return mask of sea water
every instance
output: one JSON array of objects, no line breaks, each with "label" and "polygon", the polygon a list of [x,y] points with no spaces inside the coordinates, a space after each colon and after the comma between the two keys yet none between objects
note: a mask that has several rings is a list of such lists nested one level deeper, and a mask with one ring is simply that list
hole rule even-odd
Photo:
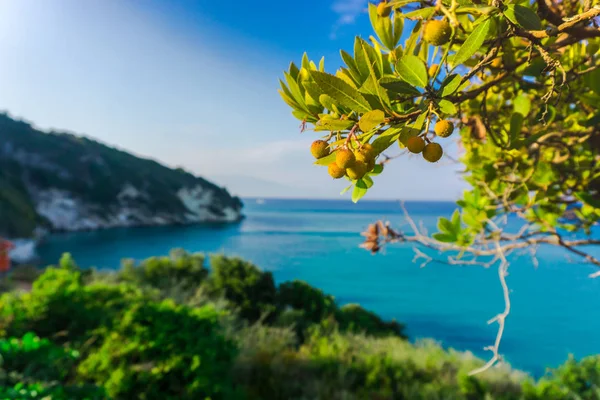
[{"label": "sea water", "polygon": [[[497,326],[486,322],[503,309],[504,305],[497,269],[477,266],[456,266],[433,262],[422,267],[422,261],[413,262],[414,245],[388,245],[381,254],[373,255],[358,247],[362,240],[360,233],[372,222],[381,219],[399,228],[408,229],[400,203],[395,201],[360,201],[357,205],[347,201],[321,200],[267,200],[245,199],[245,211],[247,217],[238,224],[225,225],[221,224],[123,229],[52,235],[38,250],[45,263],[56,263],[63,252],[70,252],[80,266],[116,270],[123,258],[143,259],[155,255],[166,255],[172,248],[240,256],[273,273],[277,282],[300,279],[333,295],[340,304],[358,303],[387,319],[394,318],[405,324],[411,340],[426,337],[434,338],[444,346],[473,352],[482,358],[490,355],[482,349],[494,342]],[[537,251],[537,269],[529,253],[512,255],[508,279],[512,306],[501,345],[501,352],[513,366],[539,376],[549,367],[557,367],[571,354],[577,358],[600,353],[600,279],[587,278],[596,268],[567,255],[563,250],[547,246]],[[445,202],[407,202],[406,206],[414,220],[434,233],[437,216],[450,216],[455,206]],[[446,260],[448,255],[423,250],[435,259]]]}]

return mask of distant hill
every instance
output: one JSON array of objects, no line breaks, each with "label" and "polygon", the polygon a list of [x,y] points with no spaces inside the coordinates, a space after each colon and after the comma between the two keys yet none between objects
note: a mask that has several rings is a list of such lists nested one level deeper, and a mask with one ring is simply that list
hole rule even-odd
[{"label": "distant hill", "polygon": [[171,169],[152,160],[140,158],[85,137],[59,132],[43,132],[34,128],[28,123],[0,113],[0,236],[16,238],[31,238],[38,229],[54,231],[73,231],[125,226],[183,224],[207,221],[230,222],[241,219],[242,203],[240,199],[229,194],[227,190],[181,169]]}]

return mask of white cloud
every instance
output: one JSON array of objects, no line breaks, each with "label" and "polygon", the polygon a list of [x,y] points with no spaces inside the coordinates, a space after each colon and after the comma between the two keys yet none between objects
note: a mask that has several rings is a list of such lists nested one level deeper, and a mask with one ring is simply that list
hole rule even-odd
[{"label": "white cloud", "polygon": [[338,15],[338,18],[332,29],[330,36],[330,38],[335,39],[337,31],[341,26],[353,24],[361,13],[366,12],[368,4],[367,0],[335,0],[332,6],[332,10]]}]

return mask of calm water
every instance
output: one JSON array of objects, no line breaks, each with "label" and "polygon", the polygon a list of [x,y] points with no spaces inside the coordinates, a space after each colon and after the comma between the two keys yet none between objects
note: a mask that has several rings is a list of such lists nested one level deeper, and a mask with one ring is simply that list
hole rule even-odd
[{"label": "calm water", "polygon": [[[247,218],[239,224],[227,225],[123,229],[52,236],[40,249],[40,255],[48,263],[55,263],[63,252],[71,252],[80,266],[117,269],[122,258],[142,259],[150,256],[168,254],[170,248],[179,247],[189,250],[241,256],[274,273],[277,282],[299,278],[334,295],[340,303],[356,302],[384,316],[406,323],[411,338],[433,337],[446,346],[472,351],[481,356],[487,356],[481,349],[493,342],[497,326],[487,326],[486,321],[504,308],[496,269],[430,264],[424,268],[411,262],[414,254],[411,246],[395,246],[387,248],[384,254],[373,256],[358,247],[362,237],[358,234],[370,223],[378,219],[389,220],[398,227],[405,225],[399,202],[362,202],[357,205],[344,201],[268,200],[263,204],[247,199],[245,211]],[[600,281],[587,278],[593,267],[574,263],[559,249],[545,248],[538,252],[539,268],[535,269],[528,255],[513,257],[508,282],[512,290],[512,312],[508,319],[501,351],[512,365],[538,375],[548,366],[558,366],[571,353],[579,357],[600,352]],[[412,217],[433,230],[437,215],[450,215],[454,207],[453,203],[407,203]]]}]

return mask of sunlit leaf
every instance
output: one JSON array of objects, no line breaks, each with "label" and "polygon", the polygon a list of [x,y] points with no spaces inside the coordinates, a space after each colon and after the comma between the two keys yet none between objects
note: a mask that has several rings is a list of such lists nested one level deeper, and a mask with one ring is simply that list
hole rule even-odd
[{"label": "sunlit leaf", "polygon": [[414,86],[421,87],[426,87],[428,79],[426,66],[420,58],[412,55],[404,55],[398,62],[396,66],[396,70],[400,77],[408,83]]},{"label": "sunlit leaf", "polygon": [[445,97],[450,95],[454,93],[458,88],[461,82],[462,77],[457,74],[452,74],[447,76],[442,83],[441,87],[439,91],[441,97]]},{"label": "sunlit leaf", "polygon": [[364,114],[360,119],[358,123],[360,128],[363,132],[367,132],[371,130],[382,123],[385,119],[385,115],[383,111],[379,110],[373,110]]},{"label": "sunlit leaf", "polygon": [[354,187],[352,194],[352,200],[355,204],[356,203],[367,193],[368,189],[367,185],[362,179],[358,179]]},{"label": "sunlit leaf", "polygon": [[503,13],[512,23],[520,26],[528,30],[541,30],[542,26],[541,21],[537,14],[532,10],[524,6],[516,4],[509,4],[506,8]]},{"label": "sunlit leaf", "polygon": [[452,115],[457,113],[457,109],[455,105],[451,102],[447,100],[443,99],[438,102],[439,109],[444,113],[447,114]]},{"label": "sunlit leaf", "polygon": [[327,166],[332,163],[335,162],[336,156],[335,151],[327,156],[316,160],[313,165]]},{"label": "sunlit leaf", "polygon": [[531,108],[531,101],[527,95],[523,93],[522,93],[513,100],[513,102],[514,112],[519,113],[524,117],[528,116]]},{"label": "sunlit leaf", "polygon": [[329,74],[317,71],[311,71],[311,75],[323,92],[332,98],[341,105],[356,111],[363,112],[370,111],[369,103],[366,100],[357,90],[353,88],[341,79]]},{"label": "sunlit leaf", "polygon": [[457,52],[455,56],[452,61],[453,68],[463,63],[476,53],[480,49],[484,42],[489,32],[491,24],[491,20],[489,18],[484,22],[482,23],[474,29]]}]

